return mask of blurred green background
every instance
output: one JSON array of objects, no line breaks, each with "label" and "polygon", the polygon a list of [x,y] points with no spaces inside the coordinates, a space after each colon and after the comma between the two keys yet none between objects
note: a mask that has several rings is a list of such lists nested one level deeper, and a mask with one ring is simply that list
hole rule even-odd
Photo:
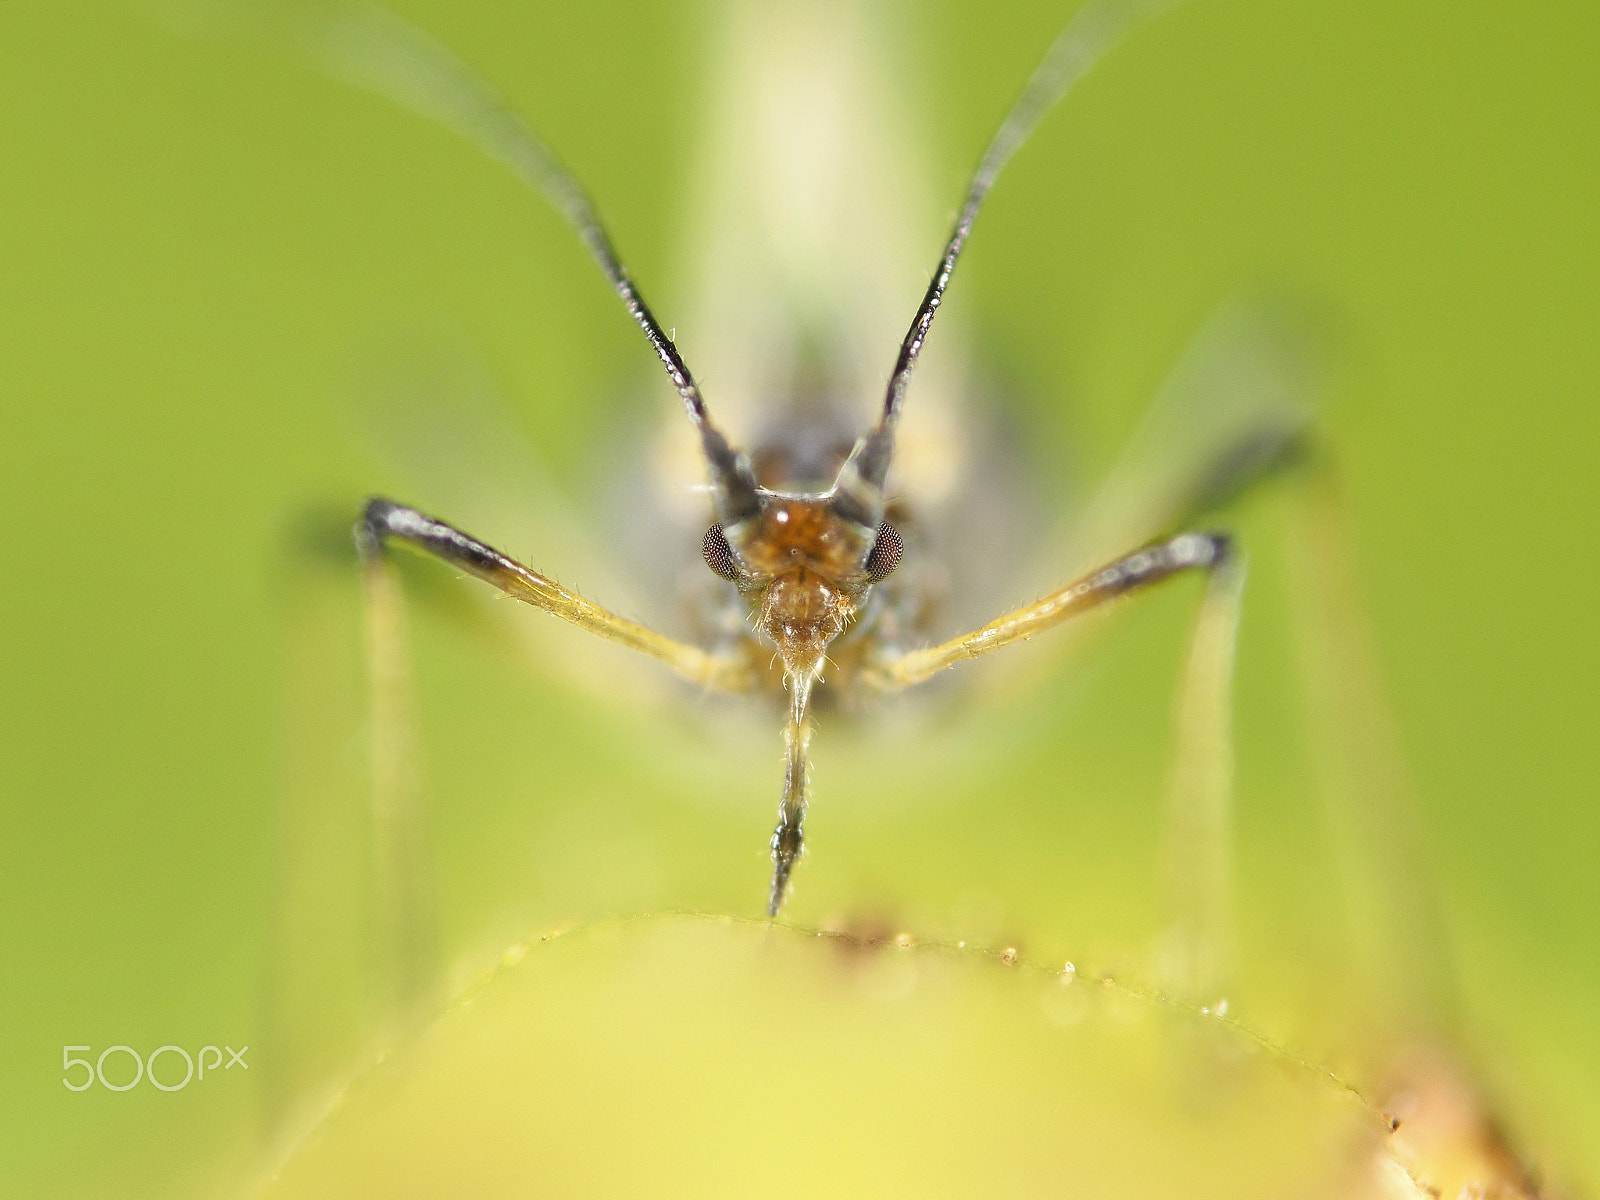
[{"label": "blurred green background", "polygon": [[[7,574],[0,596],[0,1190],[9,1195],[180,1195],[230,1189],[260,1160],[262,1128],[361,1044],[364,864],[361,633],[353,575],[301,545],[370,492],[395,489],[350,412],[420,342],[462,346],[504,396],[544,475],[582,504],[603,494],[612,445],[640,429],[650,358],[568,229],[494,164],[447,133],[246,39],[206,34],[203,8],[5,0],[0,9],[0,473]],[[1323,423],[1340,467],[1360,587],[1415,799],[1459,994],[1451,1026],[1519,1144],[1560,1179],[1600,1188],[1600,918],[1595,587],[1600,287],[1600,18],[1591,4],[1290,4],[1197,0],[1133,38],[1016,159],[984,216],[950,302],[1015,383],[1009,413],[1042,473],[1103,470],[1195,329],[1228,297],[1263,288],[1308,302],[1334,332],[1338,364]],[[1197,593],[1179,587],[1125,611],[1075,668],[951,709],[932,730],[852,740],[836,718],[821,730],[810,847],[787,918],[808,926],[841,919],[1120,969],[1139,963],[1150,934],[1174,672]],[[690,715],[571,690],[425,609],[414,617],[421,739],[442,960],[458,979],[501,945],[557,924],[659,908],[758,913],[778,777],[778,740],[735,751]],[[667,326],[683,298],[717,5],[417,3],[396,6],[503,86],[588,184]],[[1317,982],[1350,968],[1311,764],[1319,714],[1298,699],[1283,545],[1289,500],[1266,495],[1237,514],[1253,558],[1238,674],[1240,972],[1258,1024],[1331,1055],[1360,1055]],[[894,3],[878,19],[934,189],[927,260],[984,140],[1071,6],[1029,1]],[[61,1046],[251,1044],[252,1067],[171,1094],[62,1088]],[[926,277],[907,280],[907,318]]]}]

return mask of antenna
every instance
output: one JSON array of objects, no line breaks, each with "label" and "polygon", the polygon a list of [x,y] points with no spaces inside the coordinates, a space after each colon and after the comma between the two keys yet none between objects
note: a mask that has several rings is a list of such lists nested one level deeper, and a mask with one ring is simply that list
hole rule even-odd
[{"label": "antenna", "polygon": [[1048,112],[1137,24],[1172,6],[1177,0],[1093,0],[1078,12],[1053,43],[989,143],[968,186],[965,199],[927,291],[902,342],[890,379],[879,423],[852,454],[853,473],[871,487],[882,489],[892,451],[894,430],[902,409],[909,379],[961,253],[983,203],[1003,168]]},{"label": "antenna", "polygon": [[702,448],[711,470],[719,515],[727,525],[747,517],[760,508],[753,471],[711,421],[701,393],[685,361],[648,306],[616,252],[610,236],[583,186],[494,87],[427,33],[374,4],[354,3],[340,6],[311,39],[323,67],[348,82],[380,94],[462,134],[543,196],[573,227],[652,346],[701,437]]}]

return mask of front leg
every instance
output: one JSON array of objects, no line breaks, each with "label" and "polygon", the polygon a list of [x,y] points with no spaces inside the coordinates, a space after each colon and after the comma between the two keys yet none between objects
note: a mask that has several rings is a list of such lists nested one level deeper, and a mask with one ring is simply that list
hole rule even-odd
[{"label": "front leg", "polygon": [[872,663],[865,672],[868,681],[881,688],[898,688],[916,685],[955,663],[1031,637],[1121,595],[1141,590],[1181,572],[1196,569],[1210,571],[1224,564],[1231,552],[1231,538],[1218,533],[1186,533],[1129,554],[1035,602],[1004,615],[981,628],[938,645]]},{"label": "front leg", "polygon": [[875,665],[868,677],[885,686],[908,686],[958,661],[1028,637],[1116,597],[1146,588],[1185,570],[1201,569],[1208,579],[1179,694],[1178,752],[1164,839],[1165,927],[1158,949],[1158,975],[1175,994],[1202,998],[1219,986],[1225,975],[1230,934],[1227,896],[1229,849],[1228,817],[1232,793],[1231,684],[1243,570],[1226,535],[1186,533],[1127,555],[1042,599],[949,642]]},{"label": "front leg", "polygon": [[510,595],[608,640],[615,641],[664,662],[689,683],[718,690],[746,690],[755,680],[748,661],[741,655],[719,656],[670,638],[610,612],[444,522],[387,499],[371,498],[355,528],[357,548],[368,562],[378,559],[386,542],[396,539],[454,565]]}]

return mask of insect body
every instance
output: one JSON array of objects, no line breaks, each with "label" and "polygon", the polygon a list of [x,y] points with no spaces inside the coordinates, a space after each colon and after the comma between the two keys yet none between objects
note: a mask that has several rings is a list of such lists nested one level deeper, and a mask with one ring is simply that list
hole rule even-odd
[{"label": "insect body", "polygon": [[[707,567],[735,590],[747,618],[735,643],[711,648],[676,640],[606,610],[442,521],[387,499],[370,499],[355,534],[369,570],[381,570],[383,545],[396,540],[438,556],[507,593],[608,639],[656,658],[697,686],[743,692],[778,683],[786,691],[785,766],[767,912],[777,915],[802,846],[813,694],[819,685],[895,690],[921,683],[948,666],[1033,635],[1103,602],[1189,570],[1213,571],[1227,561],[1229,542],[1223,535],[1185,532],[1144,545],[1036,601],[969,632],[931,646],[919,635],[912,588],[893,593],[891,575],[916,548],[887,517],[895,486],[897,436],[912,374],[979,210],[1002,168],[1053,104],[1139,19],[1163,4],[1102,0],[1081,11],[1052,47],[986,150],[920,306],[899,348],[877,419],[834,453],[815,455],[800,468],[755,446],[756,454],[734,446],[718,425],[682,355],[642,298],[581,186],[495,93],[442,50],[409,31],[387,30],[387,49],[410,86],[424,81],[423,106],[471,136],[547,197],[575,227],[665,369],[696,434],[711,501],[702,549]],[[781,670],[765,669],[775,655]]]}]

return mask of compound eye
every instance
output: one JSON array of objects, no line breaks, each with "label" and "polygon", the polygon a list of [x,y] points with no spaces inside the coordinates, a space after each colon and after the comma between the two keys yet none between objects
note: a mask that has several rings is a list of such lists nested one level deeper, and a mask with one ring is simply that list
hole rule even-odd
[{"label": "compound eye", "polygon": [[884,522],[879,526],[875,542],[865,564],[865,570],[871,582],[878,582],[893,572],[900,564],[904,549],[901,537],[891,524]]},{"label": "compound eye", "polygon": [[731,582],[738,582],[740,576],[730,545],[719,522],[712,525],[707,532],[703,541],[703,555],[708,566],[717,575]]}]

